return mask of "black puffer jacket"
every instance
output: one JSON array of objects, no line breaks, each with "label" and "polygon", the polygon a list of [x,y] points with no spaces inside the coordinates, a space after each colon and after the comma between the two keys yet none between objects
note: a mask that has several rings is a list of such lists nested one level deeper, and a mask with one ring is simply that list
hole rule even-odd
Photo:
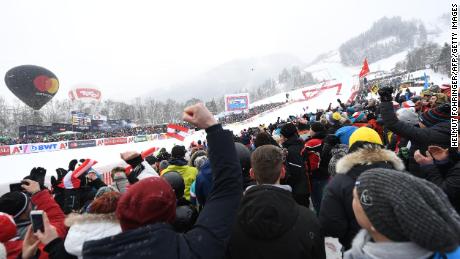
[{"label": "black puffer jacket", "polygon": [[283,147],[287,149],[288,153],[287,155],[285,164],[286,168],[286,177],[284,181],[287,184],[291,186],[293,196],[297,203],[308,207],[309,203],[308,199],[310,194],[309,187],[309,183],[306,172],[305,164],[301,154],[303,147],[303,143],[296,134],[287,140],[283,143]]},{"label": "black puffer jacket", "polygon": [[330,182],[327,186],[322,200],[319,218],[325,235],[339,238],[340,243],[347,249],[351,248],[351,243],[354,237],[358,232],[360,227],[356,221],[352,207],[353,194],[352,194],[356,180],[363,171],[374,168],[383,168],[399,170],[404,170],[404,165],[394,152],[373,146],[366,145],[362,148],[350,153],[343,157],[337,162],[336,169],[337,174]]},{"label": "black puffer jacket", "polygon": [[258,185],[247,190],[242,200],[237,219],[228,248],[226,259],[235,258],[239,259],[252,258],[288,258],[292,259],[301,258],[307,259],[308,258],[317,259],[326,258],[324,244],[324,238],[321,231],[319,222],[313,212],[306,208],[298,205],[292,197],[290,192],[279,187],[268,185]]},{"label": "black puffer jacket", "polygon": [[451,203],[457,212],[460,214],[460,159],[459,154],[455,153],[451,155],[448,161],[438,161],[434,164],[420,167],[422,172],[426,175],[426,179],[440,187],[447,195]]},{"label": "black puffer jacket", "polygon": [[420,128],[409,123],[404,122],[397,119],[393,106],[391,102],[383,102],[380,104],[382,117],[384,126],[393,132],[411,141],[411,145],[409,151],[408,171],[415,175],[425,177],[421,174],[419,166],[414,159],[414,153],[418,148],[424,155],[429,145],[436,145],[445,148],[450,147],[450,122],[442,122],[428,128]]}]

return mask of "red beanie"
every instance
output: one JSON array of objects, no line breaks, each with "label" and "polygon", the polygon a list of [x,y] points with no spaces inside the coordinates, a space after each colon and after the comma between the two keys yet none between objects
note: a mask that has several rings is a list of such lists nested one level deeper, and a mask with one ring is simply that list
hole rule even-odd
[{"label": "red beanie", "polygon": [[159,222],[164,222],[171,223],[175,220],[176,202],[176,197],[174,192],[169,183],[159,177],[148,177],[130,186],[126,193],[120,198],[116,211],[116,215],[120,222],[121,227],[123,231],[134,229],[147,225]]},{"label": "red beanie", "polygon": [[5,243],[16,236],[16,232],[17,232],[15,223],[13,219],[10,215],[0,212],[0,227],[1,225],[0,232],[0,243]]}]

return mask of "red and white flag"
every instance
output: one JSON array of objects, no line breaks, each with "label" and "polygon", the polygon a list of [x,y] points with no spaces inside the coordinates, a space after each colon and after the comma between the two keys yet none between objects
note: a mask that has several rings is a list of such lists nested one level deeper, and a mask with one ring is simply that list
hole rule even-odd
[{"label": "red and white flag", "polygon": [[103,182],[107,185],[111,185],[113,182],[113,180],[111,176],[111,172],[109,171],[110,172],[105,172],[102,174]]},{"label": "red and white flag", "polygon": [[80,181],[79,177],[84,173],[91,169],[93,165],[97,164],[97,161],[91,159],[87,159],[73,171],[69,171],[64,177],[61,184],[59,184],[59,187],[63,188],[68,189],[80,188]]},{"label": "red and white flag", "polygon": [[366,57],[363,64],[362,70],[360,71],[359,78],[361,78],[368,74],[370,72],[368,62]]},{"label": "red and white flag", "polygon": [[185,127],[175,124],[168,124],[167,129],[167,135],[171,137],[175,138],[181,141],[184,141],[185,137],[188,135],[189,129]]}]

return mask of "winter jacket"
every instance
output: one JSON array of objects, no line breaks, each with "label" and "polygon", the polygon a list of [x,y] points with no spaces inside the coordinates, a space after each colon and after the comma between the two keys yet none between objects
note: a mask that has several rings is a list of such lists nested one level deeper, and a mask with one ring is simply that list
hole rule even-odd
[{"label": "winter jacket", "polygon": [[168,172],[173,172],[171,171],[177,172],[182,176],[184,180],[185,186],[184,194],[187,200],[190,200],[190,187],[197,177],[198,171],[195,167],[189,166],[187,165],[187,161],[184,159],[174,159],[170,161],[170,165],[165,169],[161,172],[162,175]]},{"label": "winter jacket", "polygon": [[329,162],[328,169],[329,174],[332,178],[333,177],[336,175],[336,165],[339,159],[340,160],[343,156],[347,155],[348,151],[349,150],[348,145],[342,144],[336,144],[331,150],[331,158]]},{"label": "winter jacket", "polygon": [[331,157],[330,154],[322,154],[323,146],[323,140],[325,136],[325,132],[316,132],[311,138],[307,140],[301,152],[301,154],[305,162],[306,169],[310,179],[325,180],[329,178],[328,168],[328,164]]},{"label": "winter jacket", "polygon": [[[64,223],[65,216],[58,204],[56,203],[48,190],[43,190],[31,196],[31,200],[34,205],[36,210],[43,210],[47,215],[51,225],[55,227],[59,237],[64,238],[67,233],[67,229]],[[25,236],[19,236],[19,240],[14,241],[10,241],[5,244],[8,254],[8,258],[15,258],[22,252],[22,248],[23,240]],[[31,223],[28,221],[22,222],[16,224],[17,226],[18,233],[25,233],[27,229]],[[39,245],[39,251],[40,258],[48,258],[47,253],[43,252],[43,245]]]},{"label": "winter jacket", "polygon": [[49,255],[49,259],[76,259],[79,258],[69,253],[65,250],[64,241],[64,240],[60,238],[56,238],[45,246],[44,249],[48,254]]},{"label": "winter jacket", "polygon": [[340,242],[347,250],[351,247],[351,242],[360,228],[355,218],[352,207],[352,201],[353,197],[352,193],[356,180],[362,172],[372,168],[387,168],[399,170],[404,170],[404,165],[394,152],[380,148],[367,146],[348,154],[340,159],[337,163],[336,168],[337,175],[330,181],[326,188],[321,205],[319,218],[326,236],[338,237]]},{"label": "winter jacket", "polygon": [[7,252],[5,247],[1,242],[0,245],[0,258],[6,258],[7,256]]},{"label": "winter jacket", "polygon": [[447,195],[451,203],[457,212],[460,214],[460,161],[453,161],[451,159],[447,161],[436,161],[436,163],[431,165],[421,166],[420,168],[423,174],[426,175],[426,180],[427,180],[435,184],[443,190]]},{"label": "winter jacket", "polygon": [[314,259],[326,258],[324,243],[324,237],[321,231],[319,221],[311,210],[297,204],[289,191],[270,185],[259,185],[251,188],[246,191],[241,203],[236,224],[233,230],[232,236],[228,246],[226,258],[235,258],[239,259],[252,258],[288,258],[292,259],[301,258],[316,258]]},{"label": "winter jacket", "polygon": [[282,144],[284,148],[286,148],[288,153],[286,157],[285,168],[286,166],[286,177],[284,181],[287,184],[291,186],[294,198],[299,204],[304,205],[308,207],[309,202],[308,200],[310,191],[310,187],[308,178],[306,172],[304,161],[301,155],[301,152],[303,148],[303,143],[299,140],[298,136],[294,135],[288,139]]},{"label": "winter jacket", "polygon": [[196,179],[195,190],[195,192],[198,203],[200,206],[204,206],[206,202],[208,196],[212,189],[212,176],[211,165],[209,161],[206,161],[201,168],[199,173]]},{"label": "winter jacket", "polygon": [[429,145],[436,145],[445,148],[450,147],[450,122],[442,122],[428,128],[421,128],[402,121],[398,121],[391,102],[383,102],[380,104],[382,117],[384,126],[393,132],[411,141],[411,145],[409,151],[409,166],[408,171],[417,176],[424,176],[420,174],[420,169],[414,158],[414,154],[417,149],[420,149],[421,153],[424,155]]},{"label": "winter jacket", "polygon": [[179,258],[223,258],[226,246],[230,236],[236,216],[242,192],[241,168],[236,153],[231,132],[223,130],[220,124],[207,129],[207,138],[210,162],[213,174],[214,186],[204,208],[201,212],[193,229],[185,233],[176,233],[171,225],[163,223],[158,223],[149,225],[96,241],[89,241],[84,243],[83,252],[83,257],[88,259],[97,258],[166,258],[170,259]]},{"label": "winter jacket", "polygon": [[114,176],[113,182],[112,182],[111,186],[121,193],[125,193],[126,192],[129,185],[129,182],[126,176],[127,175],[122,174]]},{"label": "winter jacket", "polygon": [[79,258],[82,258],[83,243],[90,240],[96,240],[121,233],[121,228],[119,223],[114,214],[85,214],[81,215],[77,214],[71,214],[65,221],[66,225],[70,227],[64,244],[67,252]]},{"label": "winter jacket", "polygon": [[433,254],[433,252],[425,249],[412,242],[373,242],[371,237],[368,232],[369,231],[362,229],[356,236],[353,241],[352,248],[344,253],[344,259],[384,259],[388,258],[397,259],[426,259],[430,258]]}]

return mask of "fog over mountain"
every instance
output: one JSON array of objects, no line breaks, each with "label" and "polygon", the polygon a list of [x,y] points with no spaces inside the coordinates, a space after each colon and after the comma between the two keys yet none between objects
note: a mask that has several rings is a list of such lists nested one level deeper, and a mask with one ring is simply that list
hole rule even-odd
[{"label": "fog over mountain", "polygon": [[293,66],[303,67],[305,63],[295,56],[288,54],[275,54],[267,56],[233,60],[220,65],[190,80],[176,84],[162,91],[152,91],[151,94],[155,99],[164,99],[171,98],[180,101],[184,101],[193,97],[206,100],[245,89],[249,90],[260,85],[266,80],[271,78],[276,79],[283,68],[289,68]]}]

